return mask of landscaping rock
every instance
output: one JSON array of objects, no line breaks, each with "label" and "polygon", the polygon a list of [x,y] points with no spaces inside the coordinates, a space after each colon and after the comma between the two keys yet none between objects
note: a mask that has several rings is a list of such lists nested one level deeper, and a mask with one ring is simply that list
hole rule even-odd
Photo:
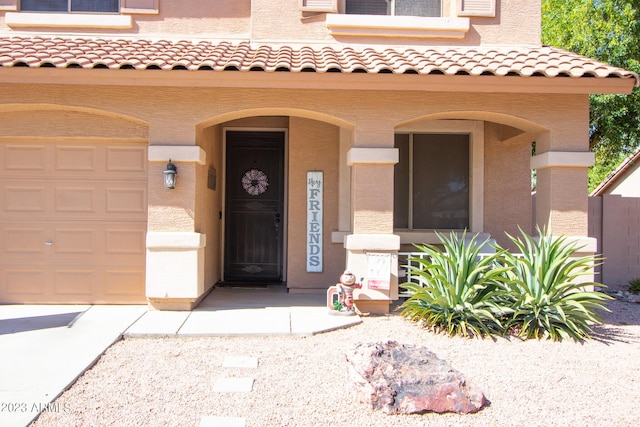
[{"label": "landscaping rock", "polygon": [[462,374],[454,369],[445,361],[440,359],[425,347],[403,344],[393,341],[382,343],[357,343],[356,348],[346,354],[351,379],[356,385],[360,401],[388,414],[418,414],[426,412],[452,412],[464,414],[476,412],[489,403],[482,392],[470,386]]},{"label": "landscaping rock", "polygon": [[628,291],[617,291],[613,293],[608,294],[618,300],[627,302],[632,303],[640,303],[640,294],[635,294]]}]

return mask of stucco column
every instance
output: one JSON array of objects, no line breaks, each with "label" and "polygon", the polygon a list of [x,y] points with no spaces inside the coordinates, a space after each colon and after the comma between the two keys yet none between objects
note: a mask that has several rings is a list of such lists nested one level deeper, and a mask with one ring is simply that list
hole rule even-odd
[{"label": "stucco column", "polygon": [[[149,160],[148,219],[146,270],[146,294],[151,307],[158,309],[177,310],[191,310],[204,295],[205,289],[204,276],[206,235],[195,232],[194,219],[196,192],[196,165],[205,164],[205,153],[200,147],[192,145],[150,145],[148,154]],[[175,189],[165,189],[163,181],[163,173],[170,158],[177,167],[177,181]]]},{"label": "stucco column", "polygon": [[[565,236],[571,241],[575,241],[580,250],[576,255],[593,255],[597,249],[597,243],[596,239],[588,237],[588,167],[594,164],[594,154],[587,149],[583,151],[563,149],[562,144],[552,139],[551,134],[547,133],[541,137],[539,146],[548,147],[545,151],[531,158],[531,168],[537,171],[535,222],[540,228],[546,227],[555,236]],[[593,281],[593,275],[582,278],[582,281]]]},{"label": "stucco column", "polygon": [[[389,302],[398,298],[397,253],[400,247],[400,237],[393,234],[393,196],[394,166],[398,161],[398,151],[393,146],[393,135],[392,132],[387,146],[369,147],[354,146],[347,152],[347,163],[351,168],[351,198],[352,234],[345,237],[345,245],[347,256],[347,268],[355,274],[357,278],[364,278],[363,288],[355,291],[354,296],[356,307],[360,312],[379,314],[389,313]],[[371,264],[375,259],[389,266],[388,288],[374,286],[376,277],[369,277]]]}]

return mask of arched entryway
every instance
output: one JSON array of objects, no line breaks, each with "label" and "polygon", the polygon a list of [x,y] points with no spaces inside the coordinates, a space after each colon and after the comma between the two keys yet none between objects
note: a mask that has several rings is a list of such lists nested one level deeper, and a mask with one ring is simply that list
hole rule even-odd
[{"label": "arched entryway", "polygon": [[[349,189],[349,169],[344,158],[350,140],[343,127],[338,126],[335,117],[329,122],[306,112],[301,113],[290,111],[286,115],[241,117],[202,125],[198,133],[198,143],[207,153],[209,171],[215,168],[216,182],[215,190],[211,191],[211,186],[199,194],[210,208],[196,211],[196,222],[203,230],[207,230],[206,273],[213,283],[239,285],[283,283],[291,291],[318,292],[333,284],[345,267],[344,233],[349,231],[349,204],[341,203]],[[322,267],[320,271],[307,271],[307,175],[309,171],[322,171],[324,192],[323,196]]]}]

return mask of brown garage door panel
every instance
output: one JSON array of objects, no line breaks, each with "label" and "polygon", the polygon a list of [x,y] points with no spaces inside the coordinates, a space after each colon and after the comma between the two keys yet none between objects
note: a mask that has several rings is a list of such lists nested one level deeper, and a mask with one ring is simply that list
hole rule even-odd
[{"label": "brown garage door panel", "polygon": [[34,226],[29,222],[10,222],[0,223],[0,234],[4,243],[0,246],[0,253],[4,259],[22,258],[28,255],[32,261],[37,257],[45,259],[63,259],[69,257],[75,260],[88,256],[98,262],[104,261],[129,260],[133,258],[144,258],[146,251],[146,222],[130,222],[122,223],[118,222],[76,221],[62,221],[56,222],[46,221]]},{"label": "brown garage door panel", "polygon": [[6,224],[0,223],[0,235],[2,239],[2,243],[0,247],[2,258],[15,257],[23,257],[27,255],[33,260],[37,257],[44,257],[46,247],[44,243],[47,241],[48,230],[42,224],[22,223],[12,223]]},{"label": "brown garage door panel", "polygon": [[0,303],[144,303],[147,212],[147,145],[141,142],[55,141],[0,143]]},{"label": "brown garage door panel", "polygon": [[22,301],[12,299],[12,295],[27,295],[31,298],[37,298],[46,292],[46,270],[40,266],[35,267],[31,265],[18,265],[6,266],[0,265],[0,277],[2,281],[0,284],[0,302],[20,302]]},{"label": "brown garage door panel", "polygon": [[56,267],[54,274],[54,293],[59,297],[63,296],[68,300],[73,300],[77,302],[90,301],[94,303],[109,302],[132,303],[143,303],[145,298],[140,296],[144,294],[144,271],[136,270],[134,266],[96,266],[88,269],[81,266],[67,266],[65,267]]},{"label": "brown garage door panel", "polygon": [[39,144],[29,144],[16,142],[0,144],[0,158],[4,159],[4,168],[0,168],[0,177],[8,176],[34,178],[50,177],[54,176],[59,179],[85,177],[92,179],[120,179],[124,172],[128,179],[146,179],[147,173],[147,151],[146,144],[134,143],[122,143],[106,145],[100,144],[75,143],[71,142],[60,144],[49,143]]},{"label": "brown garage door panel", "polygon": [[73,265],[64,265],[57,264],[34,267],[26,264],[18,265],[0,265],[0,303],[49,303],[58,301],[68,303],[144,303],[144,283],[145,273],[138,265],[103,265],[99,266]]},{"label": "brown garage door panel", "polygon": [[104,287],[107,300],[123,300],[131,302],[145,302],[144,297],[139,297],[145,294],[145,290],[144,286],[145,280],[145,271],[135,270],[133,266],[129,269],[121,267],[114,266],[106,268],[104,273],[105,281]]},{"label": "brown garage door panel", "polygon": [[52,182],[45,180],[33,179],[28,181],[7,180],[0,182],[0,207],[5,218],[22,218],[26,217],[39,218],[58,218],[62,215],[67,218],[98,220],[105,219],[146,219],[147,195],[147,181],[132,181],[128,182],[116,181],[103,182],[86,180],[82,182],[76,182],[72,180],[56,180]]}]

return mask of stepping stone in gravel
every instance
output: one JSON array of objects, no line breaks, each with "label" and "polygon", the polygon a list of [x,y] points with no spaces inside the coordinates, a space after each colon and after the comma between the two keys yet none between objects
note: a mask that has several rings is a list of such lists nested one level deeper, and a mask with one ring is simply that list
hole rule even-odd
[{"label": "stepping stone in gravel", "polygon": [[213,387],[213,391],[222,393],[231,392],[251,392],[254,380],[253,378],[221,378],[216,380]]},{"label": "stepping stone in gravel", "polygon": [[199,427],[245,427],[246,423],[245,419],[240,417],[229,417],[207,416],[203,416],[200,422]]},{"label": "stepping stone in gravel", "polygon": [[222,366],[224,368],[250,368],[254,369],[258,367],[258,357],[242,356],[226,356],[223,361]]}]

